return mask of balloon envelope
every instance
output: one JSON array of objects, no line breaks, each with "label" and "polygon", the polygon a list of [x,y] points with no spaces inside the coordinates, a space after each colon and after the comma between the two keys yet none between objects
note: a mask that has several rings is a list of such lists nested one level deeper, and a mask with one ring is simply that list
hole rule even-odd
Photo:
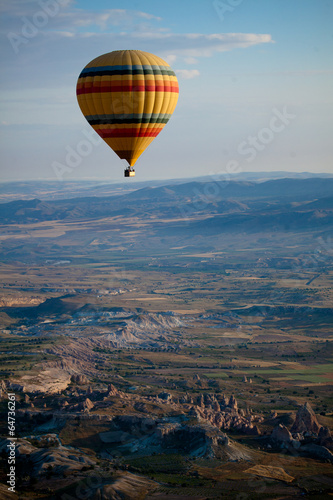
[{"label": "balloon envelope", "polygon": [[89,123],[94,129],[121,159],[126,159],[132,168],[138,158],[165,126],[172,114],[177,104],[179,90],[177,78],[169,65],[161,58],[152,54],[136,50],[123,50],[108,53],[100,56],[91,61],[82,71],[77,82],[77,99],[82,112]]}]

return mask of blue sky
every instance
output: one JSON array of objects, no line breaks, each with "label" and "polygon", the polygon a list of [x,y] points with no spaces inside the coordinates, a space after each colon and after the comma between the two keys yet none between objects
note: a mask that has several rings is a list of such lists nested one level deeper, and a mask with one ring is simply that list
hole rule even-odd
[{"label": "blue sky", "polygon": [[105,144],[89,134],[89,127],[78,107],[75,94],[76,80],[82,68],[92,59],[104,53],[119,49],[139,49],[154,53],[167,60],[178,76],[180,87],[179,103],[170,122],[136,163],[137,180],[175,178],[228,172],[285,170],[290,171],[332,172],[332,88],[333,2],[329,0],[172,0],[166,2],[147,0],[138,1],[72,0],[6,0],[1,3],[1,54],[3,71],[1,78],[1,175],[3,180],[47,179],[56,180],[91,179],[121,182],[125,164]]}]

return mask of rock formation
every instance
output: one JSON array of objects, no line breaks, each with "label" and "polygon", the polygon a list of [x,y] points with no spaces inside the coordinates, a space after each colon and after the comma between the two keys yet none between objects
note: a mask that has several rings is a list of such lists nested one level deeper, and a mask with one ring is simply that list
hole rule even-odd
[{"label": "rock formation", "polygon": [[156,483],[146,478],[132,474],[128,472],[123,472],[121,476],[115,480],[112,484],[108,484],[98,487],[90,498],[93,500],[110,500],[124,498],[122,499],[137,498],[146,498],[149,491],[156,488]]},{"label": "rock formation", "polygon": [[331,451],[333,451],[333,438],[330,430],[326,427],[321,427],[321,428],[318,435],[318,441],[319,445],[323,446],[330,450]]},{"label": "rock formation", "polygon": [[[67,448],[56,443],[56,445],[49,448],[41,448],[33,446],[29,441],[22,438],[17,439],[16,454],[17,458],[24,460],[28,459],[33,469],[33,475],[36,477],[45,473],[51,463],[54,473],[63,474],[64,472],[71,473],[81,470],[83,466],[90,466],[95,465],[95,461],[89,457],[82,453],[82,451],[78,452],[72,448]],[[0,440],[0,450],[6,450],[8,442],[7,438]]]},{"label": "rock formation", "polygon": [[221,404],[224,408],[225,407],[228,405],[228,401],[227,397],[223,394]]},{"label": "rock formation", "polygon": [[0,400],[6,397],[7,389],[7,388],[6,384],[4,380],[1,380],[0,385]]},{"label": "rock formation", "polygon": [[333,463],[333,453],[325,447],[323,446],[317,445],[313,443],[309,443],[300,447],[300,451],[304,452],[312,457],[318,458],[324,460],[326,460],[332,463]]},{"label": "rock formation", "polygon": [[273,430],[271,436],[271,440],[277,444],[288,443],[292,443],[290,442],[294,439],[289,431],[283,424],[278,424]]},{"label": "rock formation", "polygon": [[305,435],[313,435],[313,434],[317,435],[319,432],[321,427],[317,420],[316,416],[308,402],[301,406],[296,415],[295,421],[291,429],[291,433],[297,433]]},{"label": "rock formation", "polygon": [[70,407],[71,410],[78,411],[89,412],[93,407],[94,409],[94,403],[88,398],[85,399],[85,400],[75,405]]},{"label": "rock formation", "polygon": [[203,394],[200,394],[199,398],[198,396],[197,404],[198,406],[204,408],[205,406],[204,402],[204,398]]},{"label": "rock formation", "polygon": [[253,424],[253,420],[259,423],[263,421],[263,417],[254,416],[242,409],[238,409],[238,403],[233,395],[228,399],[224,394],[221,401],[218,401],[214,394],[200,394],[196,400],[196,405],[193,405],[188,416],[194,417],[198,420],[205,420],[214,426],[220,429],[227,430],[232,428],[237,429],[247,434],[260,435],[260,430],[258,426]]},{"label": "rock formation", "polygon": [[233,410],[237,411],[238,407],[237,401],[236,400],[234,396],[232,395],[231,394],[228,405],[227,406],[231,408]]},{"label": "rock formation", "polygon": [[170,402],[172,399],[172,394],[169,393],[165,391],[164,391],[159,394],[158,393],[158,398],[164,401]]},{"label": "rock formation", "polygon": [[119,394],[118,390],[115,387],[111,382],[109,385],[108,383],[107,396],[107,397],[118,396]]},{"label": "rock formation", "polygon": [[200,421],[202,419],[201,415],[196,407],[192,406],[188,415],[190,418],[194,418],[198,421]]},{"label": "rock formation", "polygon": [[82,374],[75,374],[71,376],[71,382],[72,382],[78,385],[84,385],[88,383],[89,382],[86,376]]},{"label": "rock formation", "polygon": [[179,399],[179,403],[182,404],[193,404],[194,402],[192,397],[187,393],[186,392],[185,396],[180,397]]}]

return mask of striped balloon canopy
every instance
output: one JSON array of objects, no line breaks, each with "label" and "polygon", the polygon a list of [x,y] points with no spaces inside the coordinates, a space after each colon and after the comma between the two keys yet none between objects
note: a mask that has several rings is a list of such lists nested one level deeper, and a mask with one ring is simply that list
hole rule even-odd
[{"label": "striped balloon canopy", "polygon": [[82,71],[77,81],[77,97],[80,108],[88,122],[101,137],[121,159],[127,160],[129,166],[133,167],[139,157],[162,130],[170,118],[177,104],[179,89],[176,75],[165,61],[156,55],[137,50],[122,50],[108,53],[100,56],[91,61]]}]

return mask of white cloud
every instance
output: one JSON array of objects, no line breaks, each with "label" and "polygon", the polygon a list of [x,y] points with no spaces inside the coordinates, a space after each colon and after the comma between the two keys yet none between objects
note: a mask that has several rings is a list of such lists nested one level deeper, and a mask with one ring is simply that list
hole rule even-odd
[{"label": "white cloud", "polygon": [[185,60],[186,63],[191,65],[192,64],[197,64],[198,62],[198,60],[196,58],[192,57],[186,57]]},{"label": "white cloud", "polygon": [[[174,62],[177,57],[181,56],[187,64],[197,64],[197,58],[204,57],[211,57],[217,52],[224,52],[239,48],[247,48],[256,45],[270,43],[274,43],[270,35],[266,34],[223,33],[219,34],[186,34],[166,33],[154,31],[138,31],[115,33],[95,33],[90,30],[89,35],[95,39],[96,44],[99,43],[117,49],[121,49],[127,46],[136,46],[142,50],[150,51],[152,45],[156,53],[163,53],[168,60]],[[86,33],[78,33],[74,35],[82,51],[82,40]]]},{"label": "white cloud", "polygon": [[[111,46],[117,45],[121,47],[125,47],[131,45],[138,46],[143,50],[149,50],[153,43],[155,51],[163,52],[168,59],[173,61],[179,56],[184,57],[187,64],[197,64],[197,58],[204,57],[210,57],[217,52],[224,52],[239,48],[247,48],[256,45],[274,43],[270,34],[264,34],[225,33],[217,34],[187,34],[165,33],[158,31],[131,31],[133,32],[109,33],[98,33],[92,34],[97,41],[102,39]],[[83,36],[81,34],[76,34],[77,39]],[[145,44],[145,48],[141,47]]]},{"label": "white cloud", "polygon": [[154,43],[162,43],[170,49],[171,48],[174,54],[184,56],[191,59],[199,57],[211,57],[216,52],[223,52],[232,50],[236,48],[245,48],[259,44],[274,43],[270,34],[237,33],[203,34],[198,33],[184,34],[179,34],[167,33],[169,34],[145,32],[147,33],[133,33],[132,39],[145,39],[148,41],[154,41]]},{"label": "white cloud", "polygon": [[154,19],[155,20],[161,21],[162,19],[163,18],[159,17],[146,13],[142,12],[138,12],[139,16],[150,20]]},{"label": "white cloud", "polygon": [[[163,56],[171,65],[180,56],[185,64],[198,64],[197,58],[212,57],[214,53],[228,51],[238,48],[244,48],[273,42],[270,34],[237,33],[217,33],[213,34],[191,33],[173,33],[160,25],[161,18],[147,12],[123,9],[87,10],[77,8],[75,0],[53,0],[49,3],[45,0],[12,0],[1,7],[3,14],[3,49],[9,56],[9,64],[18,64],[11,61],[13,53],[11,49],[21,56],[26,56],[34,51],[36,63],[40,52],[39,64],[42,65],[47,52],[62,58],[65,53],[69,65],[71,60],[80,60],[85,53],[93,56],[97,54],[112,50],[136,47]],[[57,5],[53,13],[47,14],[46,5]],[[66,66],[66,61],[62,61],[62,67]]]},{"label": "white cloud", "polygon": [[175,72],[177,76],[183,79],[191,79],[196,77],[200,75],[200,74],[199,70],[195,69],[190,70],[186,69],[175,69]]},{"label": "white cloud", "polygon": [[70,31],[74,33],[81,33],[83,28],[91,28],[98,27],[102,32],[106,32],[112,27],[120,26],[124,28],[134,27],[139,30],[141,23],[147,30],[147,25],[142,23],[161,21],[161,18],[145,12],[125,9],[87,10],[76,8],[74,0],[52,0],[49,2],[46,0],[11,0],[13,1],[0,4],[0,10],[3,20],[3,27],[0,32],[5,33],[12,31],[20,36],[26,22],[34,24],[40,22],[43,24],[43,31],[52,30]]},{"label": "white cloud", "polygon": [[72,38],[75,36],[72,32],[66,31],[57,31],[57,34],[59,37]]},{"label": "white cloud", "polygon": [[111,27],[121,26],[122,28],[134,25],[142,22],[142,20],[149,21],[159,21],[162,19],[145,12],[120,9],[110,9],[103,11],[91,11],[76,9],[75,11],[67,12],[60,15],[63,23],[68,24],[74,32],[76,27],[87,27],[98,26],[102,31],[106,31]]},{"label": "white cloud", "polygon": [[172,65],[176,60],[177,58],[177,56],[172,54],[167,54],[169,55],[164,56],[164,58],[168,64]]}]

